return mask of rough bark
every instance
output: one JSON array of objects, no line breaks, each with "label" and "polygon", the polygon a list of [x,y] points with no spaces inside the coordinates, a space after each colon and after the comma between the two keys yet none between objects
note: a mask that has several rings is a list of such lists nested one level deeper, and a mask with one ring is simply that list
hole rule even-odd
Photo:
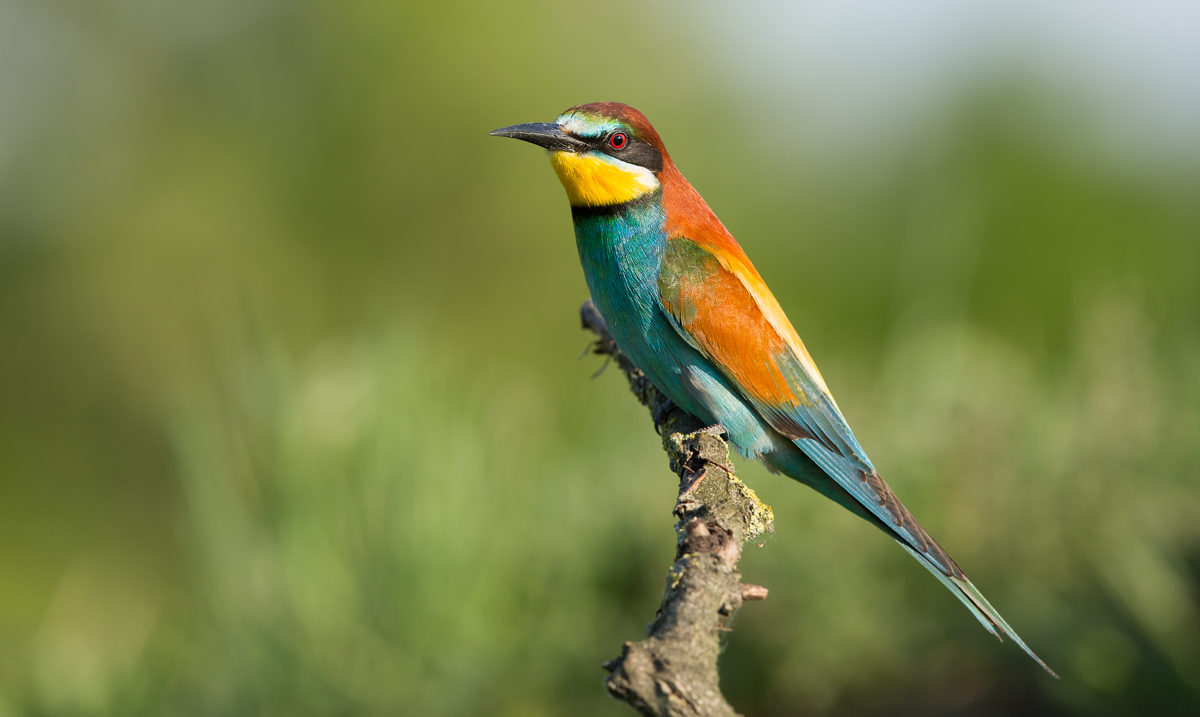
[{"label": "rough bark", "polygon": [[720,692],[718,666],[722,634],[744,601],[766,599],[767,589],[742,583],[737,567],[744,543],[773,530],[773,511],[736,477],[729,462],[729,446],[723,437],[703,430],[706,426],[665,398],[635,365],[620,352],[590,299],[581,308],[582,325],[599,336],[594,351],[616,361],[640,402],[648,408],[680,484],[675,510],[677,539],[676,560],[667,573],[665,593],[655,619],[647,626],[647,640],[626,643],[621,655],[603,665],[610,673],[605,685],[611,695],[650,717],[730,717],[737,714]]}]

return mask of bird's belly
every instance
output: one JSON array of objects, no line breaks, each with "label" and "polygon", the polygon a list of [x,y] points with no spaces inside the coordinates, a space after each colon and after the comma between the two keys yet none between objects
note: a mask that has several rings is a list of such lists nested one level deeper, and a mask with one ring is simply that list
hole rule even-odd
[{"label": "bird's belly", "polygon": [[612,291],[607,287],[592,287],[592,297],[619,348],[650,380],[664,395],[696,417],[709,423],[718,421],[704,405],[694,399],[684,386],[684,369],[705,359],[679,338],[664,317],[655,316],[656,308],[643,306],[635,297]]}]

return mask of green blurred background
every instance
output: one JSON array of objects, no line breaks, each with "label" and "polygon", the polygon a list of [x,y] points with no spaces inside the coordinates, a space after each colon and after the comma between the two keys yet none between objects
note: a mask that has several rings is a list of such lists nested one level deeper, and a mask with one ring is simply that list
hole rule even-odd
[{"label": "green blurred background", "polygon": [[0,20],[0,715],[632,715],[603,694],[601,667],[652,618],[671,557],[674,481],[647,417],[612,370],[595,380],[575,312],[586,296],[562,190],[538,150],[485,134],[508,123],[549,120],[574,103],[618,99],[643,109],[663,134],[676,161],[746,248],[792,318],[884,477],[1032,646],[1064,677],[1053,682],[1011,644],[997,645],[951,596],[890,540],[806,489],[740,461],[741,471],[777,513],[777,535],[745,555],[742,573],[772,596],[741,611],[722,659],[723,687],[745,715],[1200,714],[1200,54],[1188,38],[1198,13],[1184,3],[806,3],[616,3],[219,0],[3,0]]}]

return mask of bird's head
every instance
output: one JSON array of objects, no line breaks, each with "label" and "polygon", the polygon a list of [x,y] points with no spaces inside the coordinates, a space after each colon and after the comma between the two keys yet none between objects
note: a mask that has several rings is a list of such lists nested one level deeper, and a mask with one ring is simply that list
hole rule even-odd
[{"label": "bird's head", "polygon": [[564,187],[572,207],[591,207],[615,205],[631,201],[660,188],[659,175],[669,158],[659,136],[641,112],[622,103],[602,102],[576,106],[562,113],[554,122],[521,124],[494,130],[491,135],[516,138],[542,146],[549,151],[551,163]]}]

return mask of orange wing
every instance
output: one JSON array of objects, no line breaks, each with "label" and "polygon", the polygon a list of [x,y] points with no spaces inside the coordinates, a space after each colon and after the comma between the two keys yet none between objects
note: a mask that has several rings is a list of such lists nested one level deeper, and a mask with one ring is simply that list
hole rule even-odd
[{"label": "orange wing", "polygon": [[855,438],[794,329],[775,300],[747,259],[683,238],[668,240],[658,279],[660,303],[673,319],[684,338],[710,359],[727,375],[773,427],[793,440],[812,439],[870,474],[872,465]]}]

